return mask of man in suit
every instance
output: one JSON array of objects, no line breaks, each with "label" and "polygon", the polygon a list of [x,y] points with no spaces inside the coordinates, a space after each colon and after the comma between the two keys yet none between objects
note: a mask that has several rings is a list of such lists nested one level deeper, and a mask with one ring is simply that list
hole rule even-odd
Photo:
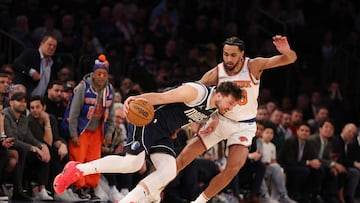
[{"label": "man in suit", "polygon": [[331,157],[333,148],[332,150],[331,140],[329,140],[333,137],[334,131],[334,126],[332,122],[328,119],[327,119],[319,123],[318,131],[319,133],[314,134],[309,137],[308,140],[314,147],[314,149],[321,163],[320,171],[321,171],[322,180],[317,187],[319,193],[321,189],[323,193],[322,197],[327,198],[326,201],[329,202],[338,202],[337,197],[337,193],[338,175],[346,172],[345,167],[341,164],[335,161],[333,161]]},{"label": "man in suit", "polygon": [[311,194],[312,202],[323,202],[321,198],[316,192],[316,184],[314,184],[319,182],[321,178],[319,169],[321,164],[313,147],[307,140],[310,134],[310,126],[306,123],[301,123],[297,129],[297,136],[293,136],[286,140],[282,147],[280,151],[279,158],[279,162],[284,169],[287,176],[287,184],[289,195],[291,198],[299,202],[308,202]]},{"label": "man in suit", "polygon": [[350,203],[354,202],[354,199],[356,188],[359,182],[360,174],[360,170],[354,166],[354,162],[351,158],[350,150],[351,148],[350,144],[354,137],[357,129],[356,125],[352,123],[347,123],[343,128],[340,135],[334,137],[332,141],[333,147],[333,151],[334,159],[338,162],[345,166],[347,173],[345,173],[339,177],[340,181],[339,182],[339,186],[340,190],[339,192],[340,198],[344,198],[346,203],[350,202]]},{"label": "man in suit", "polygon": [[44,96],[47,89],[48,83],[56,77],[56,71],[54,66],[54,62],[51,57],[53,56],[56,50],[57,44],[57,40],[52,36],[45,36],[40,43],[39,49],[28,49],[24,50],[20,56],[15,59],[13,66],[15,73],[14,84],[20,83],[27,87],[28,93],[28,98],[35,95]]}]

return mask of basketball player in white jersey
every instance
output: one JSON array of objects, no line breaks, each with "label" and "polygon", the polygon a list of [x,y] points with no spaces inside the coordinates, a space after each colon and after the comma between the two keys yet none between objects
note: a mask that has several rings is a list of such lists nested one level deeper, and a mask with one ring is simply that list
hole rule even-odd
[{"label": "basketball player in white jersey", "polygon": [[177,166],[178,172],[186,166],[199,155],[222,140],[227,139],[228,153],[227,163],[225,169],[212,179],[209,185],[198,197],[193,203],[205,203],[229,184],[245,163],[248,153],[248,148],[251,144],[252,139],[255,135],[256,129],[256,121],[255,119],[258,105],[257,101],[260,83],[260,76],[264,70],[290,64],[295,62],[297,58],[296,53],[290,47],[286,37],[277,35],[273,37],[273,43],[280,54],[268,58],[258,57],[251,59],[244,56],[244,52],[245,46],[243,41],[236,37],[227,38],[224,43],[223,52],[223,62],[218,65],[204,74],[200,81],[207,85],[217,85],[224,81],[232,81],[238,85],[243,89],[243,99],[235,106],[233,110],[226,113],[224,115],[218,114],[218,118],[219,122],[209,122],[198,131],[198,136],[192,139],[177,158]]}]

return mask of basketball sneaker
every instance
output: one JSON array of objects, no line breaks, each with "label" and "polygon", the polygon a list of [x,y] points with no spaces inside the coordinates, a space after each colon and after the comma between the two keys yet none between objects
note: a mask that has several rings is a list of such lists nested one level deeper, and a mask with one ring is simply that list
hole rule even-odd
[{"label": "basketball sneaker", "polygon": [[83,177],[83,172],[82,172],[75,166],[79,164],[79,162],[71,161],[69,161],[65,166],[62,172],[55,177],[53,184],[54,191],[58,194],[62,194],[69,186],[80,178]]}]

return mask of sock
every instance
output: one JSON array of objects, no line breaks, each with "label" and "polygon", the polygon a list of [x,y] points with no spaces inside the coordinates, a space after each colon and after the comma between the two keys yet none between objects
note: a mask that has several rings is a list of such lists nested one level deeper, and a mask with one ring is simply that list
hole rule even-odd
[{"label": "sock", "polygon": [[143,200],[145,200],[147,196],[147,194],[146,189],[139,185],[137,185],[134,189],[129,192],[119,203],[140,202]]},{"label": "sock", "polygon": [[76,167],[81,171],[82,171],[84,176],[87,175],[91,174],[104,173],[133,173],[139,170],[142,166],[145,159],[145,151],[144,151],[137,155],[132,155],[128,154],[124,156],[113,155],[109,155],[99,159],[89,162],[81,164],[78,164]]},{"label": "sock", "polygon": [[195,201],[192,202],[194,203],[206,203],[208,200],[205,196],[204,192],[200,194]]},{"label": "sock", "polygon": [[122,195],[127,195],[129,193],[129,189],[127,188],[121,188],[120,193],[124,194]]}]

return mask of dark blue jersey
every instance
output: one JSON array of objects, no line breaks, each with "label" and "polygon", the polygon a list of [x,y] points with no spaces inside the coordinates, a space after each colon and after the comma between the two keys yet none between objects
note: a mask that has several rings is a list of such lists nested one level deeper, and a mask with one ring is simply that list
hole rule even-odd
[{"label": "dark blue jersey", "polygon": [[129,126],[128,137],[128,145],[130,149],[129,153],[133,152],[137,154],[145,148],[148,154],[159,151],[175,155],[172,137],[170,136],[180,128],[185,125],[192,122],[200,121],[207,117],[217,109],[209,107],[211,97],[215,91],[214,87],[210,88],[200,83],[189,83],[197,86],[199,93],[198,95],[203,95],[201,98],[197,98],[191,105],[183,103],[175,103],[163,105],[156,108],[153,121],[145,127],[138,127],[131,125]]}]

